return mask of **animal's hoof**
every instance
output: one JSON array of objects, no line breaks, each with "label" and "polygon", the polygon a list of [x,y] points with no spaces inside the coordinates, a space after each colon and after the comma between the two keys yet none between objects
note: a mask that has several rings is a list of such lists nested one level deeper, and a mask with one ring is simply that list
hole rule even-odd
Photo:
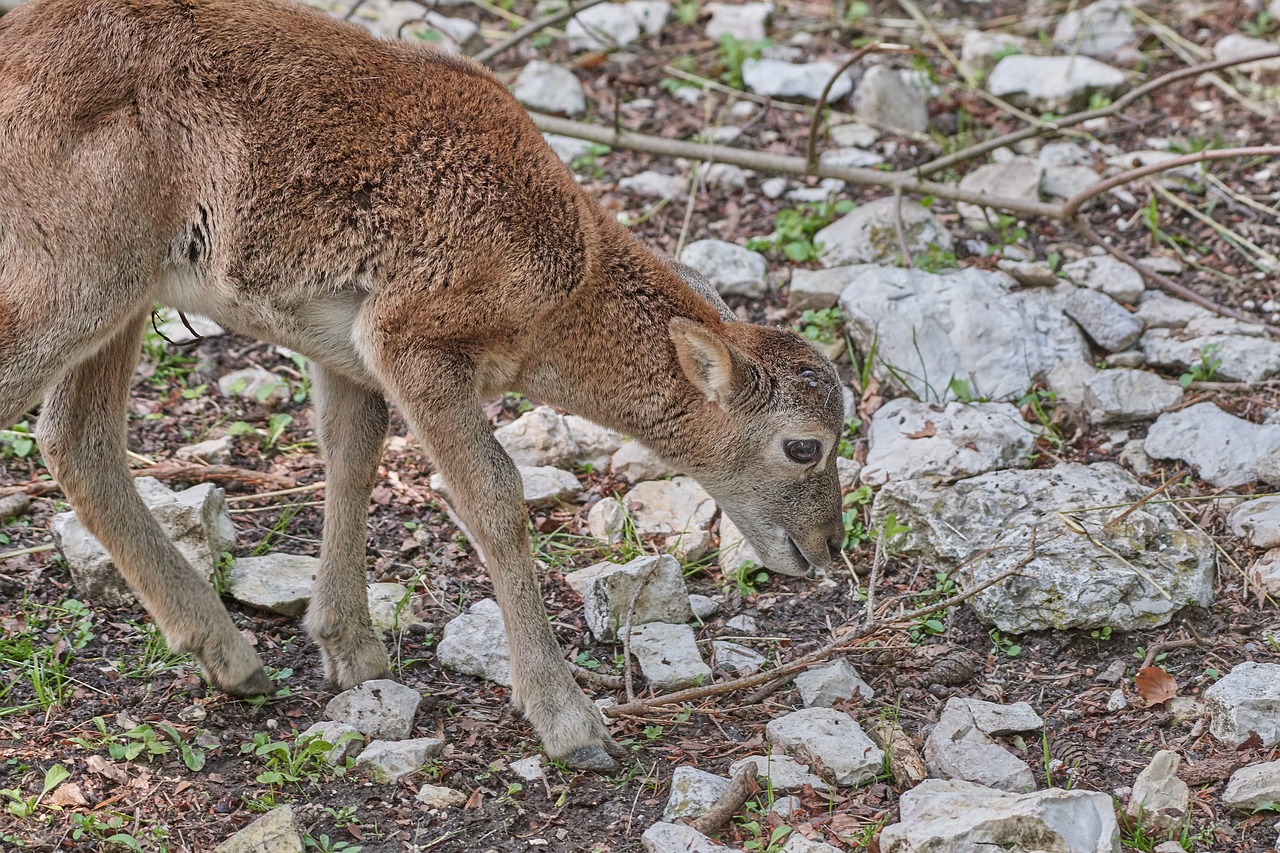
[{"label": "animal's hoof", "polygon": [[269,696],[275,693],[276,688],[273,682],[262,667],[258,667],[254,672],[238,683],[224,688],[229,694],[246,698],[266,695]]},{"label": "animal's hoof", "polygon": [[594,745],[579,748],[568,754],[563,760],[564,765],[574,769],[598,771],[611,771],[617,768],[617,763],[604,746]]}]

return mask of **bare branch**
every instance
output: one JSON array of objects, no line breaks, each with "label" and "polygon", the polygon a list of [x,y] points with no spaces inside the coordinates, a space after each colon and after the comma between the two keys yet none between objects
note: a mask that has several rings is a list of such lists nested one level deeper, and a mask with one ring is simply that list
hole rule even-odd
[{"label": "bare branch", "polygon": [[600,3],[605,0],[584,0],[566,8],[530,22],[521,27],[506,39],[484,49],[473,56],[476,61],[487,64],[496,57],[546,28],[554,26],[573,17],[579,13]]},{"label": "bare branch", "polygon": [[829,78],[820,94],[812,114],[806,147],[805,161],[811,169],[817,162],[816,147],[818,133],[829,94],[835,83],[845,72],[869,53],[888,52],[918,52],[905,45],[886,43],[872,43],[854,52]]},{"label": "bare branch", "polygon": [[728,787],[708,811],[692,823],[693,828],[705,835],[711,835],[723,828],[742,807],[749,798],[759,792],[760,788],[756,781],[759,771],[755,761],[748,761],[732,779]]}]

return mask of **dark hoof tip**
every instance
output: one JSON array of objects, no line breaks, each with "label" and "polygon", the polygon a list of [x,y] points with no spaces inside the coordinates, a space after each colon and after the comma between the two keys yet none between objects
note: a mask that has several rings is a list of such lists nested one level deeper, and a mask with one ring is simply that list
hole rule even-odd
[{"label": "dark hoof tip", "polygon": [[563,760],[564,765],[574,769],[598,771],[611,771],[617,768],[617,763],[602,746],[590,746],[576,749],[567,755]]},{"label": "dark hoof tip", "polygon": [[269,696],[275,693],[276,688],[273,682],[262,667],[258,667],[252,674],[237,684],[227,687],[226,691],[233,695],[246,698],[261,696]]}]

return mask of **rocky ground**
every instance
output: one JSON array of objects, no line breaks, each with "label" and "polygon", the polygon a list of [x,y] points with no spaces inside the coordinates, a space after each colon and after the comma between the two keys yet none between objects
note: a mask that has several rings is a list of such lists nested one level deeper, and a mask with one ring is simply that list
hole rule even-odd
[{"label": "rocky ground", "polygon": [[[321,680],[317,649],[297,632],[314,571],[324,497],[303,359],[192,318],[200,343],[172,316],[148,339],[134,388],[130,431],[140,492],[194,564],[206,569],[280,685],[277,697],[245,703],[208,690],[190,658],[172,654],[48,478],[26,421],[0,432],[0,747],[0,849],[210,851],[260,851],[693,851],[1264,851],[1277,846],[1280,758],[1280,347],[1266,325],[1280,325],[1278,185],[1272,160],[1250,156],[1182,167],[1100,193],[1083,217],[1110,244],[1235,317],[1220,316],[1110,258],[1059,221],[845,183],[659,157],[558,136],[549,139],[586,189],[650,243],[704,273],[744,320],[790,324],[837,359],[847,387],[848,434],[841,448],[848,562],[819,581],[769,576],[707,494],[624,437],[513,395],[488,407],[500,440],[521,467],[551,620],[586,688],[605,708],[652,697],[691,686],[726,687],[683,703],[631,705],[608,719],[631,756],[615,775],[576,773],[544,761],[528,727],[509,708],[505,640],[488,580],[398,416],[373,498],[369,553],[370,607],[389,640],[395,679],[334,696]],[[866,59],[834,82],[818,149],[823,164],[905,170],[1034,120],[1107,104],[1150,79],[1200,61],[1276,48],[1277,4],[1221,3],[785,2],[773,4],[630,2],[599,5],[490,59],[528,107],[669,139],[702,139],[748,151],[803,155],[814,101],[852,48],[872,39],[907,43],[917,54]],[[943,168],[932,179],[1032,202],[1061,200],[1127,168],[1188,152],[1274,143],[1280,60],[1175,82],[1119,112]],[[547,4],[374,1],[330,4],[386,37],[418,38],[474,54],[550,8]],[[731,681],[809,656],[820,659],[805,673],[733,691]],[[704,817],[733,781],[748,796],[720,822]]]}]

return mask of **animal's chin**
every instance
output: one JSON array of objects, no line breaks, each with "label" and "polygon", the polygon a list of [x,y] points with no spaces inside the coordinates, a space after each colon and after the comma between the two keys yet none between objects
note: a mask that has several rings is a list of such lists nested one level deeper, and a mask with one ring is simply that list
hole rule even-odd
[{"label": "animal's chin", "polygon": [[812,574],[812,567],[810,562],[790,535],[783,534],[780,541],[776,541],[768,556],[762,555],[767,568],[776,573],[791,576],[806,577]]}]

